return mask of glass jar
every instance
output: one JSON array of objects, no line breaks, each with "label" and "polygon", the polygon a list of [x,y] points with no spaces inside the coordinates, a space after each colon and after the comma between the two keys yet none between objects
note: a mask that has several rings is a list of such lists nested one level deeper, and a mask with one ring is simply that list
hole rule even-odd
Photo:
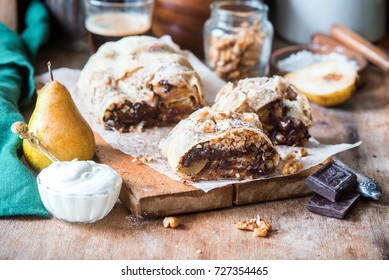
[{"label": "glass jar", "polygon": [[214,70],[219,77],[227,81],[232,81],[250,77],[264,76],[268,75],[273,35],[273,26],[268,20],[268,6],[260,1],[250,0],[228,0],[226,1],[218,1],[211,4],[211,15],[205,24],[203,32],[204,38],[204,47],[205,59],[208,66]]},{"label": "glass jar", "polygon": [[87,31],[88,39],[92,52],[94,52],[103,44],[109,41],[116,41],[127,36],[148,34],[151,27],[154,4],[154,0],[84,0],[85,8],[85,27]]}]

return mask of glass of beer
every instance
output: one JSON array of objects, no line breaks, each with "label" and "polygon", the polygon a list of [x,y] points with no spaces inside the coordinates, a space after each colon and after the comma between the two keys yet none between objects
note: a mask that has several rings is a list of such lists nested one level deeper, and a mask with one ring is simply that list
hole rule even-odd
[{"label": "glass of beer", "polygon": [[154,5],[154,0],[85,0],[85,25],[88,35],[88,39],[92,52],[95,52],[103,44],[109,41],[115,41],[127,36],[148,34],[150,30]]}]

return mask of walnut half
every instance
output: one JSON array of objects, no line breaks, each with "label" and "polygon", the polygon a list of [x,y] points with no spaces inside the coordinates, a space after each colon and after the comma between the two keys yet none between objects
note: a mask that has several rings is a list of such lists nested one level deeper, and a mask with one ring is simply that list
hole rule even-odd
[{"label": "walnut half", "polygon": [[165,217],[163,221],[163,225],[165,228],[172,227],[170,228],[175,228],[179,226],[180,224],[180,220],[175,217]]},{"label": "walnut half", "polygon": [[257,226],[255,220],[256,219],[252,219],[248,221],[241,221],[235,224],[235,227],[241,230],[246,230],[253,231]]},{"label": "walnut half", "polygon": [[255,228],[253,232],[253,236],[256,237],[266,237],[268,232],[265,228]]},{"label": "walnut half", "polygon": [[244,220],[239,222],[235,224],[235,227],[241,230],[244,230],[253,231],[253,236],[258,237],[265,237],[272,228],[270,224],[270,223],[263,219],[258,215],[257,216],[257,217],[248,221]]},{"label": "walnut half", "polygon": [[298,160],[293,157],[294,158],[288,158],[285,162],[282,169],[282,175],[290,175],[295,174],[303,168],[303,164]]}]

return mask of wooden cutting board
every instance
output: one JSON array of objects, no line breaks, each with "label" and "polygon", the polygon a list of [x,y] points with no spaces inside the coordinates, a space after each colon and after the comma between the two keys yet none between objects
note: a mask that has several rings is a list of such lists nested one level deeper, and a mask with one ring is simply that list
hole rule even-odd
[{"label": "wooden cutting board", "polygon": [[95,133],[97,146],[96,153],[96,159],[97,161],[108,165],[115,169],[123,178],[123,185],[119,198],[134,215],[142,217],[156,217],[230,207],[238,205],[304,196],[311,194],[311,192],[306,186],[304,182],[306,177],[319,168],[319,166],[303,172],[295,176],[284,178],[280,178],[241,184],[234,184],[212,190],[207,193],[192,186],[179,182],[175,181],[164,175],[143,164],[132,162],[132,157],[119,151],[114,149],[98,135]]}]

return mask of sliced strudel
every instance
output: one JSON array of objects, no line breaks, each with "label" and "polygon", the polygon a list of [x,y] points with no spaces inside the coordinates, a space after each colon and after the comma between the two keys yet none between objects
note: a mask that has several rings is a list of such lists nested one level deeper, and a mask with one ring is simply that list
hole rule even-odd
[{"label": "sliced strudel", "polygon": [[142,123],[146,126],[161,126],[169,124],[173,124],[186,117],[192,112],[204,105],[204,101],[202,85],[199,77],[184,55],[180,55],[174,46],[159,39],[147,36],[133,36],[124,38],[116,42],[109,42],[100,47],[96,54],[92,55],[83,69],[78,84],[81,91],[86,94],[89,102],[97,118],[106,128],[124,132],[129,131],[132,126]]},{"label": "sliced strudel", "polygon": [[272,140],[275,144],[282,145],[303,145],[310,137],[308,130],[312,123],[310,107],[309,103],[306,97],[298,92],[296,88],[284,78],[277,76],[270,78],[265,77],[259,78],[250,78],[238,81],[236,84],[229,83],[220,90],[216,97],[213,108],[220,111],[252,112],[257,114],[263,126],[263,130]]},{"label": "sliced strudel", "polygon": [[242,114],[233,112],[216,112],[209,107],[205,107],[193,113],[186,119],[179,122],[173,129],[166,139],[160,143],[161,153],[167,158],[171,168],[177,172],[180,177],[192,180],[249,179],[265,176],[273,172],[279,163],[279,155],[269,138],[260,129],[261,125],[256,114],[247,113]]}]

